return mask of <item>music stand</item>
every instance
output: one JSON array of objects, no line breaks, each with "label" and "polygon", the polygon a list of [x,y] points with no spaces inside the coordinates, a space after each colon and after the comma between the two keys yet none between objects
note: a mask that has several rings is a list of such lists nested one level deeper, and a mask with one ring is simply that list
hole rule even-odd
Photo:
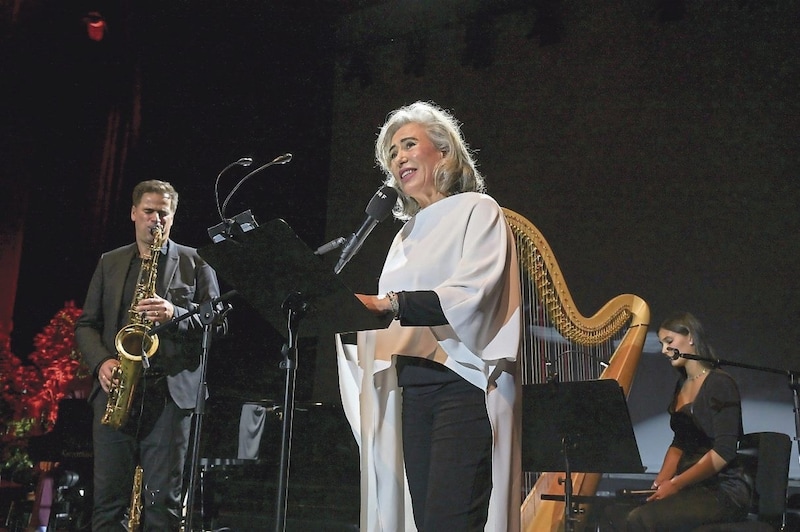
[{"label": "music stand", "polygon": [[524,471],[545,472],[564,472],[565,530],[572,531],[574,527],[571,472],[598,473],[640,473],[644,471],[623,391],[617,381],[612,379],[523,385],[522,442],[522,463]]},{"label": "music stand", "polygon": [[[282,349],[283,360],[279,366],[286,371],[285,382],[281,456],[276,503],[276,532],[282,532],[285,527],[295,382],[298,348],[297,340],[300,335],[312,336],[325,331],[350,332],[386,328],[392,321],[392,315],[377,316],[367,309],[354,294],[296,234],[283,219],[275,219],[255,229],[197,251],[236,291],[250,303],[260,315],[278,331],[284,331],[287,342]],[[302,318],[304,327],[301,332],[299,324]]]},{"label": "music stand", "polygon": [[192,416],[190,462],[185,500],[186,513],[183,525],[183,531],[192,532],[193,507],[197,469],[199,462],[199,445],[205,411],[207,384],[206,377],[214,324],[219,324],[223,329],[227,326],[222,324],[225,316],[232,307],[226,304],[218,310],[217,306],[234,295],[236,291],[232,291],[202,303],[193,310],[151,328],[147,332],[148,336],[153,336],[166,329],[177,327],[179,323],[196,315],[203,326],[203,331],[201,343],[201,354],[199,367],[201,378],[197,393],[194,411]]}]

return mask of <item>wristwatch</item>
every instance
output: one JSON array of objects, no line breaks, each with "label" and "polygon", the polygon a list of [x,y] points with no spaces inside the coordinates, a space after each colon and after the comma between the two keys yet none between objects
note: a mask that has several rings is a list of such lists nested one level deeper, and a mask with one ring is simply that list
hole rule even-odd
[{"label": "wristwatch", "polygon": [[391,307],[391,311],[395,319],[399,319],[399,310],[400,312],[399,303],[399,299],[397,293],[392,291],[388,291],[386,296],[389,300]]}]

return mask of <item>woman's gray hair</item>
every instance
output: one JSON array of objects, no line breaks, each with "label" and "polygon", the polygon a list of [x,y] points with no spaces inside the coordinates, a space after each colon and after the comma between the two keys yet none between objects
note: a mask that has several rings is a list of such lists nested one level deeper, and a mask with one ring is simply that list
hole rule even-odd
[{"label": "woman's gray hair", "polygon": [[485,181],[477,169],[470,150],[464,138],[457,120],[447,111],[432,103],[420,101],[401,107],[389,113],[387,120],[380,130],[375,146],[375,158],[385,175],[384,183],[398,191],[398,203],[392,212],[397,219],[408,219],[420,210],[418,203],[412,198],[404,193],[390,170],[391,159],[390,154],[393,137],[399,128],[411,123],[416,123],[423,126],[431,141],[438,150],[444,153],[443,159],[439,162],[434,171],[434,183],[437,190],[446,196],[467,192],[485,192]]}]

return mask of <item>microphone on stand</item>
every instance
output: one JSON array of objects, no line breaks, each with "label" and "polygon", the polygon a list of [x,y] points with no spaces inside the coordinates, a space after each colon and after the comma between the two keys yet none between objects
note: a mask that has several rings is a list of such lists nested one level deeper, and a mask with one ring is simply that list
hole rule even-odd
[{"label": "microphone on stand", "polygon": [[316,255],[322,255],[334,250],[340,247],[348,241],[343,237],[337,237],[337,238],[317,248],[314,253]]},{"label": "microphone on stand", "polygon": [[375,193],[366,208],[365,212],[367,216],[357,231],[351,235],[345,244],[338,261],[334,269],[334,274],[339,274],[344,267],[349,261],[359,250],[368,236],[377,224],[387,218],[397,201],[397,191],[393,188],[389,186],[383,186]]},{"label": "microphone on stand", "polygon": [[700,355],[694,354],[681,353],[678,349],[674,348],[667,348],[668,351],[672,351],[671,360],[676,360],[682,358],[692,360],[702,361],[711,363],[716,368],[719,364],[717,360],[713,358],[705,357]]}]

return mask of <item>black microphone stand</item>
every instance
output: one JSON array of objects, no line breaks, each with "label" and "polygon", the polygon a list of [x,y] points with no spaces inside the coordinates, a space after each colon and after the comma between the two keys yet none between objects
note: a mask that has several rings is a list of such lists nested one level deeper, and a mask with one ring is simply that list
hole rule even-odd
[{"label": "black microphone stand", "polygon": [[281,532],[285,530],[287,508],[289,471],[293,422],[296,373],[298,357],[298,335],[300,320],[307,312],[309,305],[300,292],[292,292],[284,301],[281,307],[287,314],[288,341],[282,347],[283,360],[279,366],[285,370],[284,408],[282,419],[282,439],[275,513],[275,532]]},{"label": "black microphone stand", "polygon": [[208,360],[213,332],[213,325],[224,317],[231,308],[227,303],[222,311],[215,310],[217,304],[226,300],[237,292],[232,291],[212,299],[200,305],[194,310],[150,329],[147,334],[152,336],[163,330],[172,327],[177,327],[178,323],[197,314],[203,326],[200,363],[201,381],[198,390],[196,404],[192,419],[192,426],[190,430],[192,445],[190,456],[190,468],[185,495],[185,518],[180,532],[192,532],[193,509],[197,472],[199,461],[200,439],[205,408],[207,386],[206,377]]},{"label": "black microphone stand", "polygon": [[[776,374],[785,375],[788,379],[788,385],[793,395],[795,435],[795,439],[800,447],[800,384],[798,380],[800,372],[756,365],[720,359],[704,357],[699,355],[691,354],[679,353],[679,357],[694,360],[702,361],[710,363],[713,367],[728,366]],[[798,458],[800,461],[800,453]]]},{"label": "black microphone stand", "polygon": [[[282,310],[287,313],[287,341],[282,347],[281,352],[284,360],[278,366],[285,371],[285,379],[282,421],[282,435],[280,453],[279,472],[275,511],[275,532],[281,532],[285,531],[287,509],[289,476],[294,409],[295,405],[296,373],[299,355],[299,349],[298,342],[300,321],[309,309],[309,303],[300,292],[292,292],[286,297],[281,306]],[[338,247],[345,241],[340,237],[320,247],[315,251],[315,255],[321,255]]]}]

